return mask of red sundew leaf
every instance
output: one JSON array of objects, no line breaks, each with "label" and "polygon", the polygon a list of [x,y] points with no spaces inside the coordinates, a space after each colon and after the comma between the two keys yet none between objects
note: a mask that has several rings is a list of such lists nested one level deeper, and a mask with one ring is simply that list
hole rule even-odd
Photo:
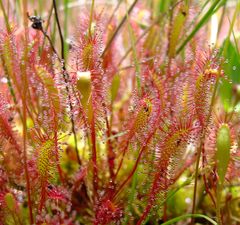
[{"label": "red sundew leaf", "polygon": [[[73,48],[72,60],[73,67],[75,70],[75,72],[80,74],[88,72],[90,75],[90,92],[89,97],[86,98],[87,102],[88,110],[88,121],[90,125],[94,124],[94,127],[101,131],[105,129],[105,121],[107,109],[107,105],[106,101],[108,80],[106,73],[104,73],[103,68],[101,56],[102,52],[102,47],[103,37],[102,26],[99,20],[93,21],[96,25],[90,36],[89,34],[88,25],[90,21],[85,21],[81,34],[80,32],[78,38],[74,43]],[[80,91],[83,96],[86,95],[83,89]]]},{"label": "red sundew leaf", "polygon": [[185,120],[181,118],[173,122],[167,127],[164,123],[160,132],[156,136],[156,142],[158,139],[159,151],[156,155],[155,168],[155,172],[153,175],[153,179],[151,187],[149,191],[148,203],[142,215],[137,224],[141,224],[145,219],[150,212],[157,198],[157,195],[162,192],[164,193],[168,188],[175,180],[171,179],[176,175],[171,172],[173,171],[169,171],[169,166],[173,167],[176,165],[172,165],[172,161],[176,162],[175,158],[180,157],[181,159],[182,150],[184,150],[188,143],[189,139],[191,139],[196,131],[197,128],[194,127],[191,120]]},{"label": "red sundew leaf", "polygon": [[84,179],[87,175],[88,170],[87,167],[83,167],[85,168],[81,168],[81,170],[75,175],[75,179],[74,188],[77,189],[79,188],[82,183],[83,183]]},{"label": "red sundew leaf", "polygon": [[123,215],[123,212],[121,208],[108,199],[104,200],[103,200],[97,209],[95,218],[94,223],[94,225],[103,224],[109,224],[110,222],[119,221]]},{"label": "red sundew leaf", "polygon": [[78,181],[76,182],[81,182],[86,176],[88,171],[87,168],[88,167],[85,167],[83,168],[76,174],[75,179]]},{"label": "red sundew leaf", "polygon": [[37,164],[37,168],[39,175],[41,179],[41,180],[45,180],[49,178],[50,177],[49,170],[50,170],[52,165],[50,159],[52,158],[53,152],[54,144],[53,140],[49,139],[50,140],[47,140],[43,143],[42,144],[37,151],[38,151]]},{"label": "red sundew leaf", "polygon": [[65,191],[60,188],[55,187],[51,185],[48,185],[47,188],[47,194],[50,199],[63,201],[66,202],[68,198],[67,194],[63,192]]},{"label": "red sundew leaf", "polygon": [[3,95],[0,92],[0,137],[2,137],[9,141],[16,149],[18,153],[21,153],[21,149],[16,138],[16,135],[12,128],[12,127],[9,121],[9,118],[11,118],[11,116],[7,108],[8,104],[5,100]]},{"label": "red sundew leaf", "polygon": [[[124,129],[128,131],[126,134],[121,137],[121,141],[120,145],[121,151],[123,154],[122,160],[126,153],[129,144],[132,139],[137,136],[140,136],[139,141],[144,142],[145,139],[141,134],[145,133],[146,137],[148,132],[146,128],[150,119],[152,115],[153,105],[151,101],[152,100],[147,97],[146,96],[141,99],[138,99],[137,103],[136,104],[136,108],[133,113],[129,118],[128,124]],[[122,162],[122,161],[121,161],[120,166],[121,168]]]},{"label": "red sundew leaf", "polygon": [[0,192],[0,207],[3,205],[4,201],[4,197],[7,192]]},{"label": "red sundew leaf", "polygon": [[215,50],[210,50],[207,52],[198,52],[198,55],[196,59],[196,64],[194,64],[194,69],[192,79],[193,77],[192,83],[195,83],[192,87],[192,94],[194,101],[193,101],[197,117],[203,127],[206,125],[206,120],[210,109],[211,101],[212,96],[214,88],[219,77],[223,76],[223,74],[221,70],[220,69],[221,61],[218,56],[218,52]]},{"label": "red sundew leaf", "polygon": [[20,41],[17,34],[16,29],[12,29],[10,33],[6,32],[7,31],[0,32],[0,54],[1,64],[4,70],[6,77],[8,78],[11,83],[12,87],[11,93],[13,96],[13,91],[16,98],[19,98],[18,97],[22,98],[21,93],[22,78],[21,75],[22,74],[21,69],[21,56],[22,52],[20,51],[22,46],[21,47]]},{"label": "red sundew leaf", "polygon": [[149,119],[150,118],[153,106],[153,105],[150,98],[147,96],[145,96],[140,99],[136,100],[135,105],[134,103],[133,109],[130,116],[129,117],[127,127],[126,127],[123,129],[130,131],[125,135],[123,135],[122,139],[126,141],[127,140],[131,140],[137,133],[141,133],[141,131],[143,131],[145,126],[146,126]]},{"label": "red sundew leaf", "polygon": [[61,111],[61,107],[59,95],[59,92],[55,84],[55,82],[53,78],[47,70],[43,67],[38,65],[38,66],[35,67],[37,76],[39,77],[41,84],[42,82],[44,86],[48,92],[48,95],[51,102],[52,106],[56,113],[58,113]]}]

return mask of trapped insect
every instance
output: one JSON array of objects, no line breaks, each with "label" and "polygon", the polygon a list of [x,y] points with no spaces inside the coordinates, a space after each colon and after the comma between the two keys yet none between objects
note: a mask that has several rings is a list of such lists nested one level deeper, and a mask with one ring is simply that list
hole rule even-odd
[{"label": "trapped insect", "polygon": [[29,19],[32,23],[32,25],[31,25],[33,29],[41,30],[43,29],[42,24],[44,21],[40,16],[30,16],[28,13],[27,15]]}]

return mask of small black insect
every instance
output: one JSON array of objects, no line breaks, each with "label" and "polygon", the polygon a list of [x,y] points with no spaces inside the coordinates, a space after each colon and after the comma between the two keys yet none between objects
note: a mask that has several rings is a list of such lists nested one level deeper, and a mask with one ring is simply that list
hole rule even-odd
[{"label": "small black insect", "polygon": [[47,187],[50,191],[51,190],[53,189],[53,186],[49,184]]},{"label": "small black insect", "polygon": [[188,14],[184,11],[181,12],[184,17]]},{"label": "small black insect", "polygon": [[8,122],[12,122],[14,118],[10,116],[8,119]]},{"label": "small black insect", "polygon": [[146,105],[144,108],[145,113],[146,112],[150,111],[149,110],[149,109]]},{"label": "small black insect", "polygon": [[176,142],[177,146],[179,146],[180,145],[182,140],[180,139],[179,138]]},{"label": "small black insect", "polygon": [[43,29],[42,24],[44,21],[40,16],[30,16],[28,13],[28,17],[29,19],[32,23],[32,25],[31,25],[33,29],[41,30]]}]

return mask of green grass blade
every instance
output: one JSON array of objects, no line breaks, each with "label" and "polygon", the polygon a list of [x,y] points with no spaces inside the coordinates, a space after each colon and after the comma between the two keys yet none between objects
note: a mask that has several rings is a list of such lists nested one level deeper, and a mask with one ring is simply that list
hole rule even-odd
[{"label": "green grass blade", "polygon": [[217,12],[219,9],[220,8],[226,5],[226,4],[228,0],[222,0],[220,3],[215,9],[213,13],[213,14]]},{"label": "green grass blade", "polygon": [[170,225],[185,219],[190,218],[203,218],[210,222],[210,223],[214,225],[218,225],[219,224],[212,219],[207,216],[200,214],[185,214],[187,215],[183,215],[172,219],[166,222],[162,223],[162,225]]},{"label": "green grass blade", "polygon": [[68,30],[68,26],[69,10],[68,6],[69,0],[64,0],[64,47],[65,45],[64,50],[64,54],[66,59],[67,59],[68,47],[68,45],[66,41],[67,40]]},{"label": "green grass blade", "polygon": [[[108,49],[111,45],[115,38],[118,34],[120,30],[124,24],[126,20],[126,17],[127,15],[125,15],[114,32],[113,35],[112,35],[107,43],[105,48],[101,56],[102,57],[103,57]],[[128,15],[131,13],[138,1],[139,0],[135,0],[131,5],[129,9],[127,11]]]},{"label": "green grass blade", "polygon": [[3,13],[4,19],[8,33],[12,32],[11,31],[11,28],[10,27],[8,18],[3,4],[2,0],[0,0],[0,5]]},{"label": "green grass blade", "polygon": [[236,36],[234,30],[232,31],[233,37],[233,41],[234,39],[235,48],[239,59],[240,57],[240,53],[238,47]]},{"label": "green grass blade", "polygon": [[230,27],[228,32],[228,36],[227,36],[223,51],[224,55],[225,54],[228,48],[229,43],[230,41],[230,37],[232,33],[234,26],[237,16],[237,15],[240,10],[240,2],[238,2],[238,3],[235,10],[233,17],[231,21],[229,21],[230,23]]},{"label": "green grass blade", "polygon": [[[135,63],[136,74],[137,86],[139,94],[141,94],[141,85],[140,72],[141,68],[140,70],[140,64],[137,58],[137,53],[135,43],[135,38],[133,30],[130,23],[128,10],[127,9],[126,16],[128,28],[131,44],[133,51],[134,65]],[[127,1],[126,2],[127,4]]]},{"label": "green grass blade", "polygon": [[[131,190],[128,201],[128,206],[127,208],[129,212],[130,212],[132,208],[132,204],[133,204],[136,192],[136,188],[138,180],[138,169],[136,169],[135,174],[134,172],[132,183]],[[130,224],[129,223],[129,215],[127,212],[124,223],[126,225]]]},{"label": "green grass blade", "polygon": [[[240,64],[239,55],[239,51],[237,46],[235,41],[235,47],[234,44],[230,40],[231,34],[233,34],[233,38],[235,36],[234,33],[234,25],[236,21],[238,13],[239,13],[240,9],[240,2],[237,3],[235,11],[231,20],[229,19],[230,28],[229,28],[227,37],[226,38],[223,44],[221,51],[222,54],[228,62],[224,64],[224,71],[227,77],[231,79],[233,83],[234,84],[238,84],[240,81],[238,70],[232,68],[238,68]],[[232,106],[231,102],[232,96],[232,86],[233,86],[229,81],[229,80],[221,78],[220,92],[221,100],[223,104],[225,111],[227,111],[231,110]],[[233,40],[236,41],[235,38]]]}]

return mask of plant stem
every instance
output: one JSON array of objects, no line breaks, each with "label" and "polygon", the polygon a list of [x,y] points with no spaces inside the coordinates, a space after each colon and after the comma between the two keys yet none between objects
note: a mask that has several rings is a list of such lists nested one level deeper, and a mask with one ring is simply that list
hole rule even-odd
[{"label": "plant stem", "polygon": [[[146,148],[147,145],[146,145],[141,148],[143,149],[141,149],[137,159],[133,168],[129,175],[125,180],[120,186],[115,193],[114,192],[113,198],[117,198],[116,197],[118,194],[126,184],[127,183],[128,183],[131,178],[134,174],[138,166],[138,164],[140,161],[141,157],[143,153]],[[150,137],[149,141],[151,139]]]},{"label": "plant stem", "polygon": [[221,210],[221,206],[220,208],[221,204],[221,198],[222,186],[223,185],[219,184],[217,186],[217,194],[216,192],[217,197],[216,206],[216,210],[217,220],[219,225],[222,225]]},{"label": "plant stem", "polygon": [[[166,12],[164,13],[163,14],[158,16],[149,27],[145,29],[143,33],[138,37],[134,44],[135,47],[141,39],[156,25],[158,25],[159,22],[162,21],[165,16],[167,16],[167,13]],[[133,49],[132,45],[126,52],[124,55],[120,60],[117,65],[117,68],[119,68],[122,63]],[[174,9],[182,0],[178,2],[171,8]]]},{"label": "plant stem", "polygon": [[[203,129],[203,132],[202,137],[200,141],[200,147],[198,149],[197,153],[197,157],[195,173],[194,190],[193,201],[192,210],[192,214],[196,213],[195,212],[196,199],[197,193],[197,186],[198,178],[199,166],[202,149],[204,146],[204,142],[206,133],[206,129]],[[213,107],[216,94],[219,81],[219,74],[215,84],[213,94],[211,100],[211,102],[208,115],[206,121],[206,127],[209,123],[209,122],[211,114]],[[194,219],[192,218],[191,224],[195,223],[194,222]]]},{"label": "plant stem", "polygon": [[[55,14],[55,18],[56,20],[59,33],[61,44],[61,57],[63,61],[63,66],[64,68],[62,69],[66,70],[65,65],[64,47],[64,40],[62,32],[60,23],[58,13],[57,7],[56,0],[53,0],[53,5]],[[65,73],[64,75],[66,76]]]},{"label": "plant stem", "polygon": [[[133,30],[130,23],[128,11],[127,10],[126,15],[128,28],[131,44],[133,51],[133,55],[134,61],[136,72],[137,88],[139,94],[141,97],[141,82],[140,73],[141,71],[140,64],[137,58],[137,53],[135,43],[135,37],[134,35]],[[127,7],[127,0],[125,0],[126,4]]]},{"label": "plant stem", "polygon": [[149,145],[146,145],[149,143],[153,136],[155,132],[155,131],[155,130],[151,132],[153,133],[150,133],[145,143],[147,143],[144,145],[143,145],[138,156],[138,157],[132,170],[128,176],[123,182],[114,194],[113,197],[113,198],[117,198],[116,197],[121,190],[129,181],[134,174],[138,166],[138,164],[140,161],[142,155],[145,150],[148,146]]},{"label": "plant stem", "polygon": [[[27,76],[26,72],[27,72],[26,64],[25,63],[22,69],[23,75],[22,73],[23,85],[22,93],[23,121],[23,153],[24,169],[26,180],[26,187],[27,191],[28,201],[29,214],[30,224],[34,224],[33,214],[31,197],[31,193],[30,189],[31,189],[28,169],[27,150],[27,114],[26,110],[27,106],[26,99],[26,93],[28,89],[27,80]],[[29,41],[28,27],[27,8],[27,1],[23,0],[24,23],[25,35],[25,44],[24,59],[27,63],[28,59],[28,46],[27,48]]]},{"label": "plant stem", "polygon": [[34,224],[32,209],[31,195],[30,188],[30,181],[28,172],[27,159],[27,151],[26,147],[27,139],[26,129],[27,131],[26,122],[26,104],[27,103],[23,102],[23,121],[24,119],[23,128],[23,147],[24,151],[23,152],[24,164],[24,168],[26,180],[26,186],[28,199],[28,203],[30,219],[30,223],[33,224]]},{"label": "plant stem", "polygon": [[226,3],[223,8],[223,13],[222,11],[221,16],[218,28],[217,35],[217,39],[216,39],[217,41],[220,34],[224,19],[226,11]]},{"label": "plant stem", "polygon": [[[130,213],[133,207],[133,202],[135,198],[136,188],[138,181],[138,171],[136,170],[133,176],[131,188],[131,190],[130,194],[128,198],[128,210]],[[125,222],[124,220],[124,225],[128,225],[129,223],[129,215],[130,214],[126,213]]]},{"label": "plant stem", "polygon": [[95,0],[92,0],[91,10],[90,13],[89,28],[89,35],[91,39],[92,34],[91,30],[92,26],[93,16],[94,6]]},{"label": "plant stem", "polygon": [[50,21],[53,11],[53,4],[52,4],[48,17],[47,22],[45,28],[44,27],[45,33],[43,30],[44,38],[42,46],[42,51],[44,49],[45,41],[46,38],[51,42],[50,45],[53,46],[53,44],[50,38],[51,37],[47,37],[44,35],[47,35],[47,31],[49,27],[50,23]]},{"label": "plant stem", "polygon": [[123,1],[124,0],[119,0],[117,5],[114,9],[107,23],[108,24],[110,24],[115,14]]},{"label": "plant stem", "polygon": [[106,52],[111,45],[113,41],[116,37],[121,28],[125,22],[127,18],[127,15],[128,14],[129,15],[132,11],[138,1],[139,0],[135,0],[132,4],[127,12],[127,14],[123,17],[122,21],[120,23],[115,31],[108,42],[101,56],[101,58],[103,58]]},{"label": "plant stem", "polygon": [[[70,93],[68,83],[69,85],[69,76],[66,69],[66,65],[64,53],[64,40],[61,29],[58,13],[56,2],[56,0],[53,0],[53,6],[58,29],[60,37],[61,45],[61,56],[62,62],[63,78],[66,85],[66,90],[68,97],[70,110],[72,114],[73,107],[72,105]],[[74,119],[73,120],[73,115],[70,115],[70,117],[72,128],[72,132],[74,136],[75,150],[77,157],[77,159],[80,166],[81,164],[81,162],[78,150],[77,135],[76,135]]]},{"label": "plant stem", "polygon": [[[69,10],[68,6],[69,0],[64,0],[64,40],[68,39],[67,38],[68,32],[68,22],[69,14]],[[64,45],[65,43],[65,49],[64,47],[65,52],[64,53],[66,59],[67,57],[68,50],[69,48],[67,43],[65,40]]]},{"label": "plant stem", "polygon": [[129,142],[128,140],[124,148],[123,149],[123,155],[122,156],[119,164],[117,170],[115,174],[115,176],[116,178],[122,166],[125,155],[129,144]]},{"label": "plant stem", "polygon": [[58,127],[57,116],[54,111],[54,127],[55,125],[54,130],[54,144],[55,154],[57,167],[60,179],[60,180],[63,184],[64,182],[62,171],[59,163],[59,158],[58,143]]},{"label": "plant stem", "polygon": [[42,28],[41,31],[43,34],[45,38],[47,38],[48,41],[53,51],[56,55],[57,56],[60,63],[63,63],[60,61],[62,61],[55,48],[52,41],[47,33],[48,32],[45,32]]},{"label": "plant stem", "polygon": [[98,191],[98,175],[97,160],[97,156],[96,139],[95,122],[94,114],[92,119],[91,126],[91,133],[92,149],[92,153],[93,169],[93,181],[94,195],[96,201],[98,198],[97,189]]},{"label": "plant stem", "polygon": [[5,10],[2,0],[0,0],[0,6],[2,10],[5,22],[8,33],[12,32],[11,31],[11,29],[9,23],[8,17]]},{"label": "plant stem", "polygon": [[115,183],[114,182],[115,178],[114,167],[114,162],[115,154],[113,150],[112,143],[111,138],[110,140],[111,133],[111,129],[110,124],[107,117],[107,113],[105,111],[105,118],[107,130],[106,132],[107,136],[107,145],[108,159],[108,163],[110,176],[111,182],[111,186],[115,187]]}]

